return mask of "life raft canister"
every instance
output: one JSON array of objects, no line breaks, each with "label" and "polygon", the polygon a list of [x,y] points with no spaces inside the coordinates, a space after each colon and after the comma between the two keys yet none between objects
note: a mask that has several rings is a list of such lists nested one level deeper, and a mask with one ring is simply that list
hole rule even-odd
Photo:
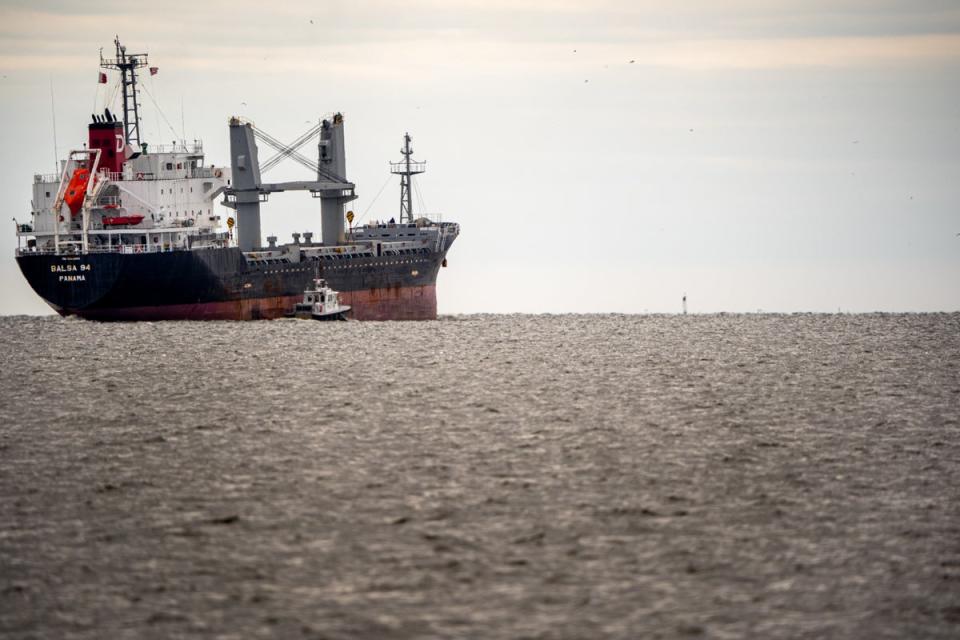
[{"label": "life raft canister", "polygon": [[87,187],[90,175],[89,170],[83,167],[78,167],[74,172],[68,184],[64,201],[68,206],[72,215],[76,215],[81,210]]}]

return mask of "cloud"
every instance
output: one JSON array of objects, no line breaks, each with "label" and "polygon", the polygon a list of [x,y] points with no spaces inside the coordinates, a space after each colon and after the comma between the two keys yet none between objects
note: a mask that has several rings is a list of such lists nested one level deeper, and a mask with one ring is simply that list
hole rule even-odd
[{"label": "cloud", "polygon": [[697,69],[720,69],[727,68],[768,69],[805,66],[849,67],[853,66],[938,61],[960,61],[960,35],[939,35],[864,37],[835,37],[756,39],[725,39],[682,41],[662,43],[649,48],[647,62],[656,65]]},{"label": "cloud", "polygon": [[264,15],[261,4],[243,0],[196,3],[175,0],[163,9],[112,1],[83,5],[61,2],[25,2],[17,0],[0,9],[0,66],[5,69],[44,70],[87,69],[96,66],[96,51],[103,46],[108,53],[115,33],[135,51],[149,51],[152,58],[176,68],[210,70],[239,69],[256,73],[301,72],[387,76],[401,63],[406,70],[432,74],[458,71],[485,73],[578,73],[635,58],[639,65],[698,70],[939,63],[960,61],[960,9],[947,2],[927,1],[909,5],[882,0],[783,2],[682,2],[668,7],[653,1],[495,0],[411,0],[400,7],[384,0],[364,0],[331,8],[305,2],[281,3]]}]

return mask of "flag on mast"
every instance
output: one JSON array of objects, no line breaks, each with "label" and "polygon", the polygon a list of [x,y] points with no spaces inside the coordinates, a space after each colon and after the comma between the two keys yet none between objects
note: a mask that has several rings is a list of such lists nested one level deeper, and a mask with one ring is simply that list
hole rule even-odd
[{"label": "flag on mast", "polygon": [[149,71],[151,76],[156,75],[158,72],[159,68],[157,67],[149,67]]}]

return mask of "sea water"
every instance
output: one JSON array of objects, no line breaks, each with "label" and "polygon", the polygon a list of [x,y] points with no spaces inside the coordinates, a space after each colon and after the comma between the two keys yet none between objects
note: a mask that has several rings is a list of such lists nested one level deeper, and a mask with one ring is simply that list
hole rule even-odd
[{"label": "sea water", "polygon": [[103,324],[72,319],[0,317],[0,636],[7,638],[654,638],[658,637],[957,638],[960,632],[960,314],[839,315],[477,315],[414,323],[321,323],[306,321]]}]

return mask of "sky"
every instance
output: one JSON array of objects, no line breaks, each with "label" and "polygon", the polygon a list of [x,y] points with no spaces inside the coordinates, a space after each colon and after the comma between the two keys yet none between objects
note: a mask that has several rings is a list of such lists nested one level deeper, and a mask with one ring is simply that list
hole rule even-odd
[{"label": "sky", "polygon": [[[99,49],[109,54],[116,34],[131,52],[146,52],[159,73],[142,81],[142,137],[149,142],[202,139],[209,163],[228,164],[227,118],[239,114],[279,139],[293,139],[324,115],[338,111],[345,115],[348,175],[360,196],[351,206],[363,221],[398,215],[400,187],[387,162],[398,159],[404,131],[411,133],[416,160],[427,160],[427,173],[417,178],[416,211],[462,225],[438,281],[439,313],[679,312],[685,294],[691,312],[959,311],[960,293],[960,5],[954,0],[652,1],[435,0],[323,2],[231,2],[95,3],[0,0],[0,182],[11,218],[29,222],[32,176],[54,171],[55,160],[85,142],[90,113],[111,105],[110,85],[97,84]],[[0,314],[50,313],[18,272],[13,227],[0,236]],[[274,195],[262,210],[262,231],[288,240],[292,231],[319,230],[319,201],[295,193]],[[305,169],[287,162],[267,174],[271,180],[309,179]]]}]

